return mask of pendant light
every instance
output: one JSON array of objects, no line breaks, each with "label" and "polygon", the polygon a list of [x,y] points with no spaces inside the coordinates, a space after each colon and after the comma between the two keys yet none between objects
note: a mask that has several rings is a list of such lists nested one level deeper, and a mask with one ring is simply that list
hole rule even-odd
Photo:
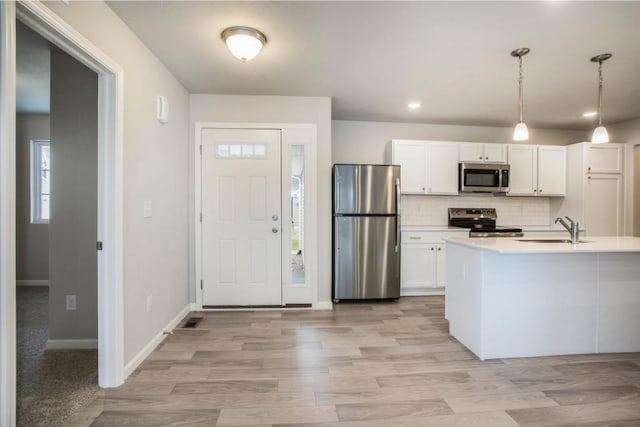
[{"label": "pendant light", "polygon": [[530,48],[519,48],[512,51],[511,54],[512,57],[517,57],[519,61],[519,73],[518,77],[519,93],[519,121],[514,129],[513,136],[513,141],[525,141],[529,139],[527,126],[523,120],[523,76],[522,57],[530,52]]},{"label": "pendant light", "polygon": [[267,41],[266,36],[258,30],[250,27],[237,26],[227,28],[221,33],[221,37],[226,44],[233,55],[244,62],[252,59],[257,56]]},{"label": "pendant light", "polygon": [[606,128],[602,124],[602,94],[603,84],[602,67],[602,63],[612,57],[612,54],[608,53],[604,53],[591,58],[591,62],[597,62],[599,65],[598,70],[599,74],[598,95],[598,125],[595,129],[592,136],[592,143],[596,144],[609,143],[609,136]]}]

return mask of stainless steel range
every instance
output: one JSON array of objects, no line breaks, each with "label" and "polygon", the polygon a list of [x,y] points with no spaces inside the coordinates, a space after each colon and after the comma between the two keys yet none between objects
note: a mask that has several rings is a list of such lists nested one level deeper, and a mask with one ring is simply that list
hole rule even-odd
[{"label": "stainless steel range", "polygon": [[448,208],[448,226],[455,227],[466,228],[470,229],[469,237],[523,237],[523,233],[521,228],[505,227],[496,227],[497,213],[495,208],[483,208],[479,209],[473,208]]}]

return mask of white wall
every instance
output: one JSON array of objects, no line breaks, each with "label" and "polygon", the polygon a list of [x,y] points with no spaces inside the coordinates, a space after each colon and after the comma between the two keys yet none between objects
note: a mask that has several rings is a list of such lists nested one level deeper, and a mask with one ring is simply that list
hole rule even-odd
[{"label": "white wall", "polygon": [[[97,339],[98,329],[97,288],[97,257],[95,246],[97,235],[98,81],[98,75],[64,52],[54,47],[51,51],[50,143],[51,161],[51,192],[49,234],[49,340],[86,339]],[[76,310],[66,310],[66,295],[76,295]]]},{"label": "white wall", "polygon": [[634,147],[640,145],[640,118],[607,126],[612,141],[627,144],[627,149],[625,153],[625,184],[624,201],[625,235],[640,235],[640,170],[634,162]]},{"label": "white wall", "polygon": [[49,230],[48,224],[31,224],[30,199],[30,140],[49,140],[49,116],[44,114],[17,114],[16,119],[16,277],[17,281],[32,280],[49,280],[48,234]]},{"label": "white wall", "polygon": [[[190,113],[191,124],[190,165],[194,165],[194,131],[196,122],[250,122],[273,123],[308,123],[317,125],[318,195],[317,199],[318,209],[318,240],[317,244],[318,256],[318,301],[331,301],[331,130],[331,99],[326,97],[249,96],[241,95],[191,95]],[[191,243],[190,270],[191,290],[195,289],[195,273],[193,243]],[[194,219],[194,189],[192,183],[190,189],[189,218]],[[195,234],[195,225],[191,219],[190,229],[192,238]],[[195,302],[195,295],[192,291],[191,300]],[[189,176],[193,176],[192,170]]]},{"label": "white wall", "polygon": [[[188,144],[188,119],[189,99],[187,91],[151,52],[104,2],[78,2],[72,1],[68,6],[62,2],[46,2],[47,6],[120,65],[124,70],[124,121],[123,125],[124,151],[124,279],[125,362],[129,361],[189,303],[188,274],[188,223],[187,214],[189,181]],[[165,95],[170,103],[169,123],[161,126],[156,119],[156,95]],[[143,201],[153,201],[153,218],[143,218]],[[147,295],[153,295],[153,310],[148,314],[145,309]]]},{"label": "white wall", "polygon": [[[350,121],[333,120],[332,125],[332,163],[386,163],[385,152],[388,142],[393,139],[409,139],[496,143],[511,143],[513,128],[426,124],[378,122]],[[588,134],[583,131],[536,129],[530,129],[530,137],[529,144],[564,145],[584,141]]]}]

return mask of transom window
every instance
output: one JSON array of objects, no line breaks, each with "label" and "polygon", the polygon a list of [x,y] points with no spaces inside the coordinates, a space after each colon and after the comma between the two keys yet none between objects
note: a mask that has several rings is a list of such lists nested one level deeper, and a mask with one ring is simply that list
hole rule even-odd
[{"label": "transom window", "polygon": [[243,158],[266,159],[266,144],[262,143],[245,143],[241,144],[217,144],[217,158]]},{"label": "transom window", "polygon": [[38,224],[48,224],[50,217],[50,173],[51,169],[50,144],[49,140],[31,140],[30,155],[31,153],[31,167],[30,171],[31,183],[31,223]]}]

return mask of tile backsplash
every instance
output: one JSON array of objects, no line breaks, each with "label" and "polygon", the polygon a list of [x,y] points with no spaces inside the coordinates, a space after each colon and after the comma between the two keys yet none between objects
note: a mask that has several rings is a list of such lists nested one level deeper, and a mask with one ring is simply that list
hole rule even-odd
[{"label": "tile backsplash", "polygon": [[402,217],[401,221],[403,225],[448,225],[448,207],[485,208],[496,208],[498,217],[497,224],[502,225],[529,226],[545,226],[550,224],[550,199],[545,197],[505,197],[489,195],[428,196],[420,196],[404,195],[401,200],[402,206],[401,213]]}]

